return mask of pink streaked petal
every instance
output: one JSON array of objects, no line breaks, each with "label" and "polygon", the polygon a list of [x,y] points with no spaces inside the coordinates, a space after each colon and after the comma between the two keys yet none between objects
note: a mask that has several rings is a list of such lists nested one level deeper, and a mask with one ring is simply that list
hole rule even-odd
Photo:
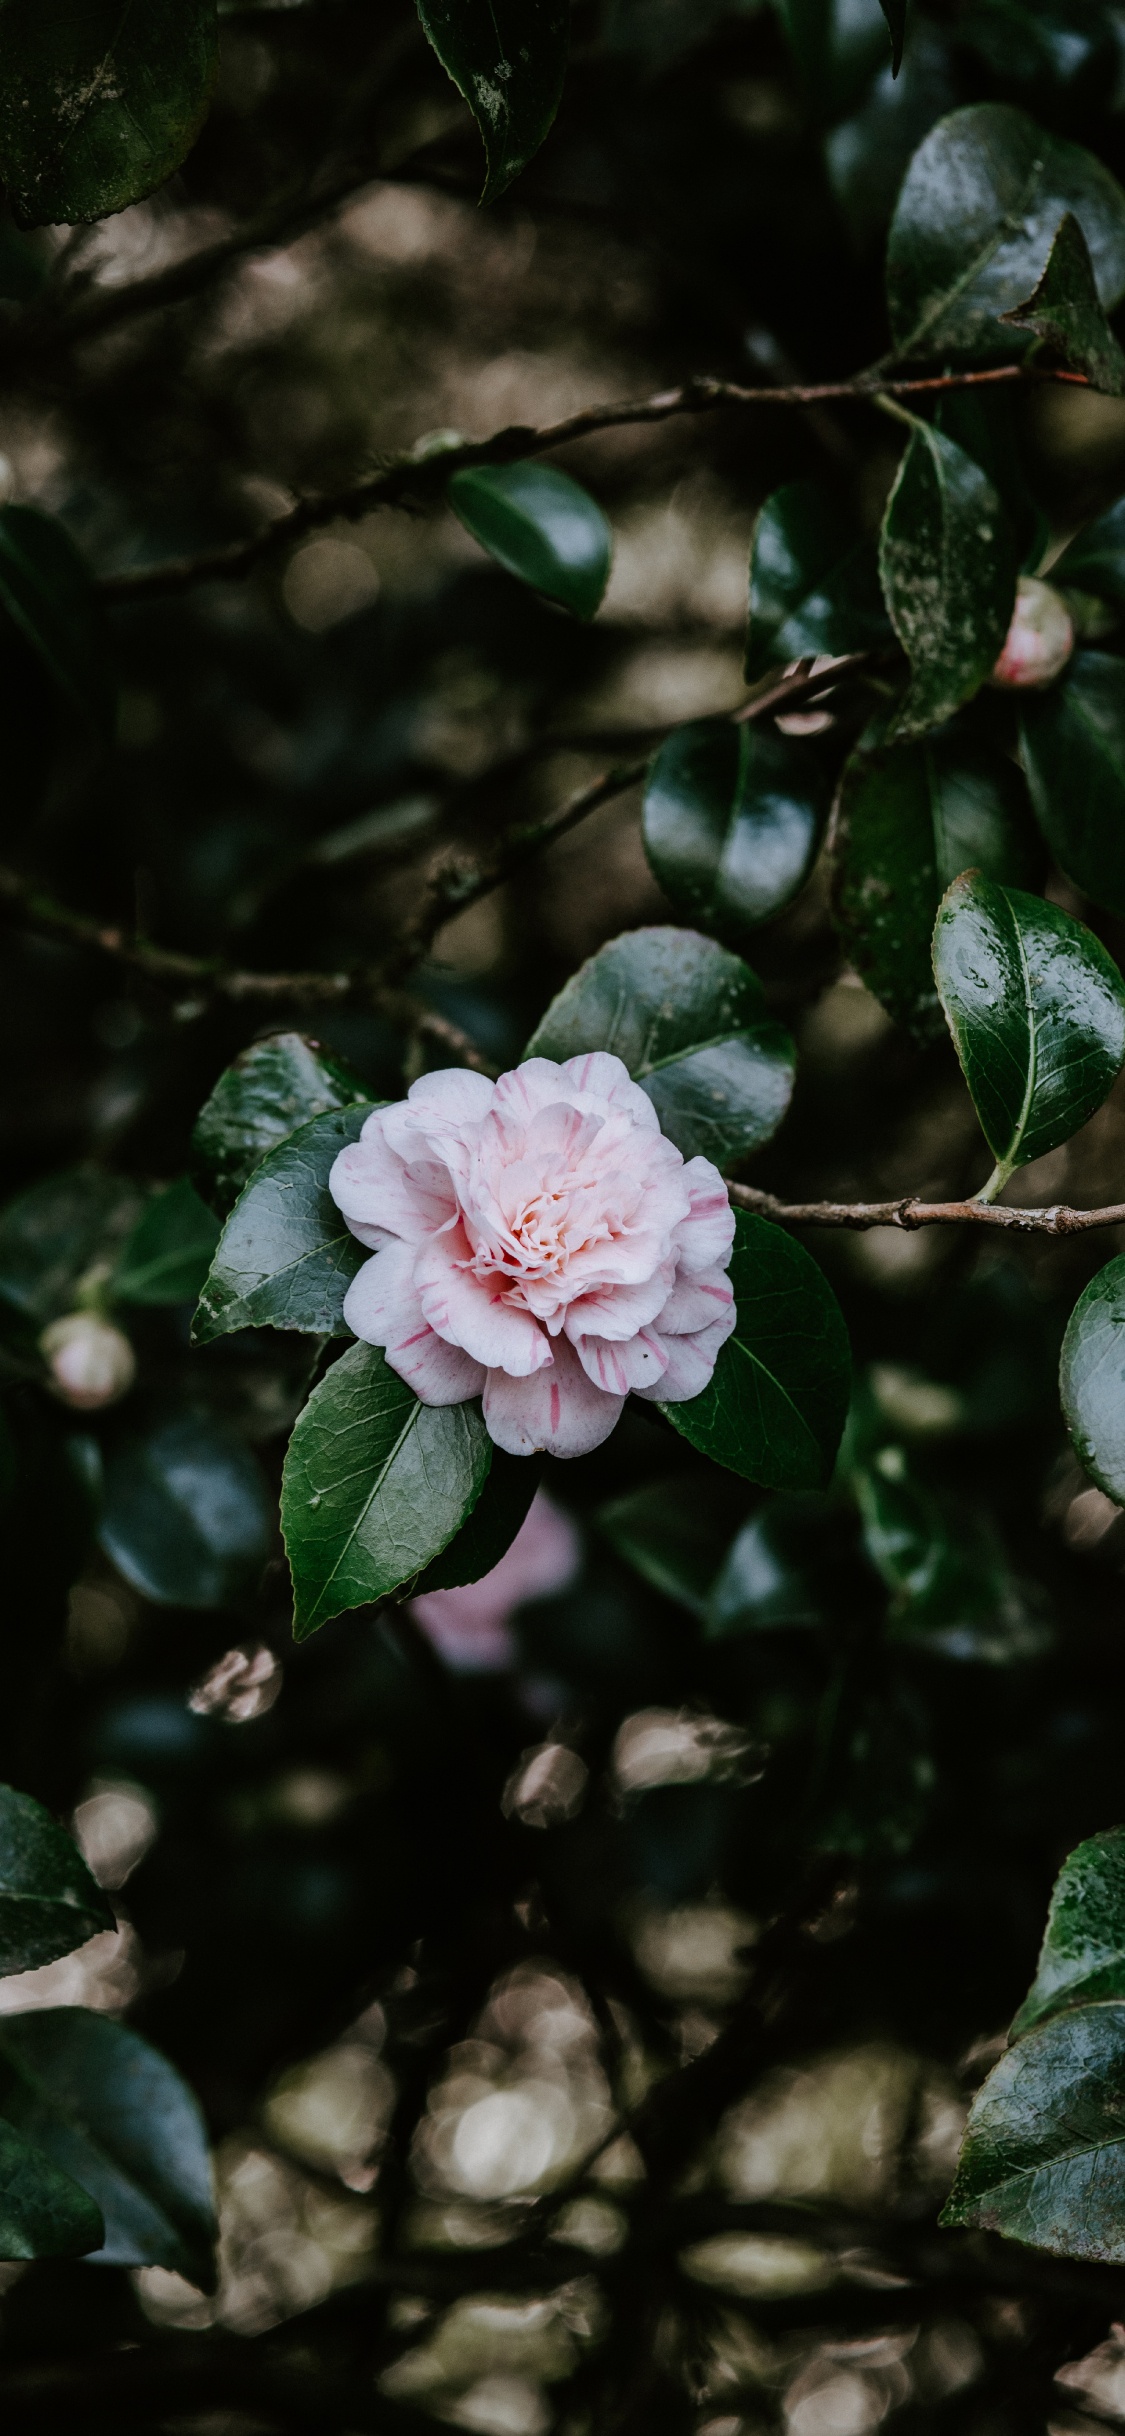
[{"label": "pink streaked petal", "polygon": [[525,1127],[541,1109],[569,1098],[564,1069],[553,1060],[534,1056],[503,1076],[496,1083],[494,1105],[497,1115],[507,1118]]},{"label": "pink streaked petal", "polygon": [[681,1275],[696,1275],[715,1267],[725,1268],[729,1263],[735,1232],[735,1218],[725,1186],[717,1168],[705,1158],[698,1156],[686,1164],[684,1178],[690,1197],[689,1214],[675,1229],[675,1241],[680,1257]]},{"label": "pink streaked petal", "polygon": [[695,1276],[678,1277],[658,1318],[660,1332],[675,1335],[696,1333],[724,1313],[733,1302],[733,1292],[728,1273],[717,1267]]},{"label": "pink streaked petal", "polygon": [[485,1077],[465,1069],[449,1069],[420,1077],[411,1087],[406,1100],[383,1111],[385,1140],[406,1159],[425,1154],[425,1145],[440,1151],[445,1141],[461,1141],[490,1113],[496,1086]]},{"label": "pink streaked petal", "polygon": [[602,1337],[623,1343],[650,1322],[662,1316],[673,1281],[672,1264],[663,1264],[644,1282],[640,1284],[602,1287],[571,1302],[566,1313],[565,1323],[566,1334],[576,1345],[582,1336]]},{"label": "pink streaked petal", "polygon": [[611,1052],[595,1051],[567,1060],[561,1070],[571,1090],[578,1090],[585,1097],[628,1115],[636,1125],[648,1132],[659,1131],[659,1120],[653,1105],[639,1085],[633,1082],[623,1061]]},{"label": "pink streaked petal", "polygon": [[455,1205],[452,1184],[447,1170],[438,1161],[416,1160],[407,1165],[387,1143],[382,1126],[386,1111],[378,1110],[366,1122],[360,1140],[341,1149],[329,1174],[329,1192],[352,1229],[375,1227],[417,1242],[450,1215]]},{"label": "pink streaked petal", "polygon": [[643,1329],[625,1342],[615,1342],[602,1337],[587,1335],[577,1341],[575,1348],[584,1370],[595,1386],[610,1394],[623,1396],[632,1391],[662,1392],[660,1385],[669,1367],[669,1356],[665,1345],[653,1330]]},{"label": "pink streaked petal", "polygon": [[434,1238],[417,1254],[414,1274],[423,1316],[434,1330],[449,1343],[459,1345],[489,1369],[499,1368],[523,1378],[550,1364],[551,1354],[546,1338],[531,1313],[505,1300],[505,1281],[481,1281],[465,1264],[466,1244],[460,1231],[449,1237]]},{"label": "pink streaked petal", "polygon": [[482,1366],[459,1350],[442,1342],[426,1324],[412,1277],[415,1248],[396,1240],[363,1266],[349,1288],[344,1303],[344,1321],[362,1341],[383,1346],[389,1366],[411,1386],[422,1401],[434,1405],[456,1404],[482,1391],[485,1373]]},{"label": "pink streaked petal", "polygon": [[655,1388],[636,1390],[641,1396],[669,1403],[689,1401],[709,1384],[720,1351],[733,1330],[737,1319],[736,1305],[732,1302],[727,1312],[701,1330],[689,1335],[669,1335],[661,1341],[669,1357],[668,1366],[663,1378]]},{"label": "pink streaked petal", "polygon": [[485,1383],[483,1405],[484,1420],[494,1442],[510,1454],[527,1455],[543,1450],[561,1458],[574,1458],[592,1451],[608,1437],[620,1416],[625,1397],[603,1393],[590,1382],[568,1342],[561,1337],[556,1341],[554,1363],[531,1378],[516,1379],[501,1371],[491,1370]]}]

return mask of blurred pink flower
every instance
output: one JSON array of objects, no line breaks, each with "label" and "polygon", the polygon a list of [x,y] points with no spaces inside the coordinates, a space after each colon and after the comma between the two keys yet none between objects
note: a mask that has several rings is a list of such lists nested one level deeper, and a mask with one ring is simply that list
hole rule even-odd
[{"label": "blurred pink flower", "polygon": [[1000,687],[1016,689],[1046,685],[1058,677],[1074,650],[1074,629],[1065,600],[1054,588],[1036,577],[1019,577],[1016,600],[1008,635],[992,673],[992,682]]},{"label": "blurred pink flower", "polygon": [[422,1594],[413,1601],[411,1612],[437,1652],[453,1670],[461,1672],[503,1671],[514,1663],[516,1652],[508,1621],[515,1609],[528,1600],[561,1591],[574,1578],[580,1562],[581,1542],[575,1525],[540,1488],[516,1538],[496,1567],[474,1584]]},{"label": "blurred pink flower", "polygon": [[425,1075],[404,1101],[375,1111],[333,1164],[329,1187],[352,1232],[375,1251],[348,1288],[343,1317],[359,1338],[385,1348],[388,1362],[426,1404],[452,1404],[482,1393],[484,1419],[493,1441],[512,1454],[584,1455],[609,1436],[629,1392],[671,1403],[695,1397],[707,1384],[736,1316],[728,1269],[735,1224],[722,1177],[706,1158],[685,1159],[663,1135],[652,1103],[614,1055],[599,1051],[560,1063],[535,1057],[494,1083],[463,1069]]}]

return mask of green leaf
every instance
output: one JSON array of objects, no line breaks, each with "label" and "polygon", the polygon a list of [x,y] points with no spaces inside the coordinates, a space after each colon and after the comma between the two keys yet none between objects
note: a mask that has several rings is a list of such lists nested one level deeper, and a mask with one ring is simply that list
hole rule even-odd
[{"label": "green leaf", "polygon": [[476,541],[508,572],[586,622],[595,616],[607,588],[612,556],[613,532],[601,508],[578,483],[554,468],[530,461],[503,466],[466,468],[452,475],[448,487],[449,504]]},{"label": "green leaf", "polygon": [[1125,355],[1107,323],[1099,298],[1087,244],[1081,225],[1072,212],[1065,215],[1055,236],[1045,270],[1032,294],[1020,305],[1001,316],[1005,324],[1029,332],[1046,342],[1051,352],[1076,371],[1084,373],[1094,388],[1116,396],[1125,391]]},{"label": "green leaf", "polygon": [[7,1786],[0,1786],[0,1977],[36,1969],[76,1949],[98,1932],[116,1927],[116,1914],[91,1874],[70,1835],[34,1799]]},{"label": "green leaf", "polygon": [[215,2289],[214,2248],[216,2228],[206,2128],[197,2102],[173,2066],[132,2029],[84,2008],[29,2011],[0,2019],[0,2115],[85,2190],[100,2209],[106,2229],[99,2264],[160,2264],[208,2291]]},{"label": "green leaf", "polygon": [[1073,656],[1056,686],[1028,690],[1021,700],[1021,751],[1035,814],[1054,855],[1068,876],[1099,905],[1125,915],[1125,662],[1108,654],[1085,650]]},{"label": "green leaf", "polygon": [[425,1568],[414,1585],[415,1595],[441,1589],[453,1588],[481,1580],[497,1566],[522,1529],[543,1477],[543,1458],[513,1456],[494,1446],[486,1479],[470,1513],[447,1546]]},{"label": "green leaf", "polygon": [[[28,506],[8,505],[0,508],[0,607],[39,656],[60,691],[78,715],[102,731],[112,722],[114,703],[104,619],[85,560],[58,519]],[[0,57],[8,16],[0,12]],[[0,98],[0,124],[5,104]]]},{"label": "green leaf", "polygon": [[[882,0],[775,0],[805,90],[816,116],[829,123],[857,105],[885,56],[886,33],[882,12]],[[892,6],[903,6],[903,0],[889,0]]]},{"label": "green leaf", "polygon": [[1073,1310],[1063,1340],[1060,1363],[1060,1393],[1064,1416],[1080,1462],[1106,1494],[1125,1506],[1125,1255],[1109,1260],[1085,1288]]},{"label": "green leaf", "polygon": [[100,1545],[129,1583],[145,1597],[159,1603],[205,1610],[230,1604],[251,1591],[273,1547],[274,1508],[258,1463],[239,1437],[222,1422],[188,1408],[160,1421],[145,1435],[130,1435],[116,1446],[107,1465],[103,1505],[98,1534]]},{"label": "green leaf", "polygon": [[978,2226],[1038,2248],[1079,2258],[1116,2263],[1125,2262],[1125,2147],[1121,2125],[1121,2093],[1125,2070],[1125,2003],[1103,2002],[1060,2012],[1021,2038],[1002,2057],[973,2101],[954,2187],[940,2220],[944,2226]]},{"label": "green leaf", "polygon": [[1024,782],[1008,755],[954,727],[916,742],[882,747],[861,744],[844,767],[835,828],[834,918],[855,968],[889,1014],[922,1039],[940,1032],[943,1019],[933,977],[931,945],[940,898],[955,876],[972,866],[998,882],[1028,887],[1039,877],[1040,862]]},{"label": "green leaf", "polygon": [[1082,528],[1050,569],[1051,582],[1062,589],[1073,588],[1119,608],[1125,608],[1125,501],[1125,496],[1115,502],[1105,513]]},{"label": "green leaf", "polygon": [[708,1612],[709,1595],[726,1546],[745,1512],[746,1498],[724,1474],[699,1472],[650,1483],[598,1508],[597,1525],[615,1551],[660,1594],[675,1600],[701,1621]]},{"label": "green leaf", "polygon": [[79,1285],[93,1273],[108,1279],[142,1207],[141,1196],[133,1181],[108,1176],[98,1169],[74,1169],[43,1179],[0,1210],[0,1296],[38,1326],[73,1309]]},{"label": "green leaf", "polygon": [[814,481],[798,481],[773,492],[762,507],[754,530],[750,566],[750,612],[745,673],[751,682],[776,665],[805,658],[887,646],[893,640],[880,590],[875,544],[829,489]]},{"label": "green leaf", "polygon": [[417,0],[419,18],[433,49],[471,109],[484,145],[488,173],[480,201],[489,203],[501,195],[541,145],[555,118],[562,92],[569,50],[570,9],[566,0]]},{"label": "green leaf", "polygon": [[911,1473],[902,1448],[888,1444],[854,1474],[866,1553],[892,1594],[889,1637],[955,1662],[1007,1666],[1042,1655],[1052,1638],[1041,1616],[1033,1611],[1008,1562],[1002,1543],[987,1511],[964,1500],[940,1502]]},{"label": "green leaf", "polygon": [[143,1305],[165,1305],[198,1298],[221,1232],[217,1220],[186,1177],[163,1190],[148,1206],[128,1238],[111,1283],[112,1295],[120,1302]]},{"label": "green leaf", "polygon": [[885,597],[895,631],[911,662],[911,684],[890,728],[891,736],[906,740],[938,725],[977,691],[991,671],[1006,638],[1015,602],[1017,551],[1001,502],[980,468],[945,433],[917,423],[888,498],[880,541],[880,569]]},{"label": "green leaf", "polygon": [[970,871],[951,885],[939,910],[934,939],[934,969],[943,1008],[982,1128],[997,1164],[994,1190],[1015,1168],[1041,1156],[1069,1138],[1103,1102],[1125,1058],[1125,984],[1107,951],[1087,928],[1052,903],[1000,886]]},{"label": "green leaf", "polygon": [[219,62],[216,0],[148,0],[144,7],[121,6],[120,0],[58,0],[45,11],[32,0],[5,0],[0,22],[0,170],[15,217],[23,227],[97,220],[148,195],[180,166],[204,122]]},{"label": "green leaf", "polygon": [[706,1638],[720,1639],[752,1632],[811,1628],[828,1622],[832,1563],[838,1556],[835,1534],[828,1534],[832,1517],[825,1499],[812,1493],[776,1496],[745,1523],[729,1550],[713,1585],[707,1607]]},{"label": "green leaf", "polygon": [[892,70],[892,75],[897,78],[901,66],[905,36],[907,12],[907,0],[879,0],[885,18],[890,39]]},{"label": "green leaf", "polygon": [[222,1075],[200,1113],[192,1135],[193,1179],[204,1199],[220,1218],[226,1218],[253,1169],[298,1127],[326,1111],[362,1103],[366,1112],[371,1104],[366,1088],[343,1062],[323,1050],[317,1042],[296,1033],[282,1033],[252,1044]]},{"label": "green leaf", "polygon": [[829,792],[826,775],[810,747],[771,728],[719,719],[696,721],[674,732],[654,756],[643,801],[643,839],[653,873],[678,912],[736,948],[752,929],[782,910],[804,886],[816,858],[828,812]]},{"label": "green leaf", "polygon": [[1066,2008],[1125,1996],[1125,1828],[1117,1827],[1085,1840],[1065,1859],[1053,1891],[1035,1980],[1012,2024],[1009,2036],[1012,2043],[1040,2022]]},{"label": "green leaf", "polygon": [[675,1428],[703,1453],[761,1487],[792,1490],[823,1488],[830,1477],[846,1418],[850,1383],[850,1353],[846,1329],[836,1298],[817,1263],[802,1245],[767,1220],[736,1210],[736,1235],[730,1270],[738,1314],[735,1330],[721,1351],[709,1386],[693,1400],[661,1407]]},{"label": "green leaf", "polygon": [[1086,149],[1039,127],[1027,114],[1004,103],[984,102],[954,111],[933,128],[915,155],[902,186],[888,241],[886,291],[896,357],[929,360],[1012,353],[1013,339],[999,319],[1027,298],[1044,272],[1054,237],[1066,212],[1074,212],[1084,232],[1102,306],[1110,310],[1125,292],[1125,197],[1116,179]]},{"label": "green leaf", "polygon": [[62,2172],[37,2148],[21,2138],[7,2123],[0,2119],[0,2260],[21,2261],[80,2255],[101,2247],[105,2236],[104,2222],[98,2206],[70,2175]]},{"label": "green leaf", "polygon": [[329,1335],[347,1335],[341,1310],[347,1287],[369,1253],[348,1230],[328,1190],[328,1176],[341,1147],[357,1139],[372,1107],[368,1103],[329,1110],[301,1126],[256,1166],[229,1216],[203,1289],[192,1332],[194,1343],[204,1343],[244,1327],[268,1326]]},{"label": "green leaf", "polygon": [[282,1526],[294,1582],[294,1632],[300,1641],[332,1616],[391,1594],[429,1565],[460,1530],[483,1488],[493,1451],[477,1405],[470,1403],[441,1407],[423,1406],[375,1348],[357,1342],[336,1362],[310,1398],[294,1427],[282,1475]]},{"label": "green leaf", "polygon": [[562,1060],[598,1048],[618,1055],[655,1105],[663,1130],[687,1158],[703,1153],[721,1166],[768,1141],[785,1115],[793,1088],[795,1053],[790,1033],[766,1014],[760,981],[740,959],[691,930],[657,926],[626,933],[602,948],[579,969],[548,1009],[524,1053]]}]

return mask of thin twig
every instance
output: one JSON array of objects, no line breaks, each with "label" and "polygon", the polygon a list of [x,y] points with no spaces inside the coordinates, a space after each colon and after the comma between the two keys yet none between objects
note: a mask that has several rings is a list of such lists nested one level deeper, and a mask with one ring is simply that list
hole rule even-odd
[{"label": "thin twig", "polygon": [[912,1195],[881,1202],[786,1202],[770,1193],[734,1181],[727,1188],[735,1206],[784,1224],[860,1230],[884,1226],[910,1232],[926,1226],[973,1224],[1057,1238],[1125,1224],[1125,1203],[1087,1210],[1061,1205],[1031,1208],[987,1204],[975,1198],[931,1203]]},{"label": "thin twig", "polygon": [[357,520],[380,506],[426,505],[442,495],[452,474],[468,467],[505,464],[551,451],[607,430],[662,422],[677,415],[766,406],[806,406],[829,400],[876,402],[882,397],[912,395],[1007,383],[1063,382],[1088,387],[1083,374],[1026,368],[1017,364],[961,373],[893,380],[862,374],[839,383],[753,388],[700,375],[646,399],[596,405],[546,427],[509,426],[482,441],[432,446],[423,441],[345,491],[308,497],[256,533],[197,554],[100,577],[96,588],[105,600],[122,603],[180,592],[199,582],[245,576],[266,558],[328,523]]}]

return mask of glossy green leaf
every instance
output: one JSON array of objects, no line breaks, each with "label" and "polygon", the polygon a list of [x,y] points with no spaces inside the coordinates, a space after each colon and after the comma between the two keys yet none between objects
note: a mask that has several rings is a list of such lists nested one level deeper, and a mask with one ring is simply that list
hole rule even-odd
[{"label": "glossy green leaf", "polygon": [[301,1640],[332,1616],[391,1594],[426,1568],[458,1533],[484,1487],[493,1450],[476,1403],[439,1407],[423,1405],[374,1348],[357,1342],[333,1365],[297,1419],[285,1461],[282,1490],[282,1526],[294,1583],[294,1634]]},{"label": "glossy green leaf", "polygon": [[1087,650],[1075,654],[1055,686],[1028,691],[1021,701],[1021,751],[1035,814],[1054,855],[1069,877],[1095,902],[1115,913],[1125,914],[1125,662],[1108,654]]},{"label": "glossy green leaf", "polygon": [[104,2222],[99,2207],[69,2174],[60,2171],[41,2150],[26,2141],[7,2123],[0,2119],[0,2260],[21,2261],[81,2255],[101,2247],[105,2236]]},{"label": "glossy green leaf", "polygon": [[[882,0],[775,0],[805,92],[815,114],[828,123],[855,106],[885,57],[887,34]],[[888,0],[889,7],[901,9],[905,0]]]},{"label": "glossy green leaf", "polygon": [[1044,1654],[1051,1637],[1042,1615],[1034,1611],[1014,1574],[988,1512],[963,1500],[942,1503],[912,1475],[902,1448],[888,1444],[854,1474],[866,1553],[892,1594],[888,1627],[891,1638],[953,1661],[1006,1667]]},{"label": "glossy green leaf", "polygon": [[1015,600],[1018,552],[1000,500],[980,468],[945,433],[917,423],[903,457],[885,510],[880,543],[880,571],[890,618],[911,664],[911,682],[889,733],[906,740],[940,724],[975,693],[991,671],[1007,636]]},{"label": "glossy green leaf", "polygon": [[663,1130],[687,1158],[703,1153],[721,1166],[767,1141],[781,1123],[792,1093],[796,1052],[787,1029],[766,1014],[761,983],[741,960],[693,931],[657,926],[626,933],[604,946],[571,978],[542,1019],[524,1054],[561,1060],[600,1048],[618,1055],[655,1105]]},{"label": "glossy green leaf", "polygon": [[148,1205],[126,1242],[110,1288],[116,1300],[130,1304],[161,1305],[196,1299],[206,1278],[221,1231],[215,1217],[186,1177],[166,1188]]},{"label": "glossy green leaf", "polygon": [[172,2065],[130,2027],[83,2008],[32,2011],[0,2018],[0,2115],[88,2193],[104,2217],[105,2239],[97,2254],[99,2264],[160,2264],[207,2290],[214,2290],[215,2215],[206,2127],[196,2100]]},{"label": "glossy green leaf", "polygon": [[229,1217],[203,1289],[193,1328],[193,1342],[202,1343],[244,1327],[268,1326],[328,1335],[347,1335],[341,1311],[347,1287],[369,1253],[349,1231],[328,1191],[328,1176],[341,1147],[357,1140],[372,1104],[328,1110],[300,1127],[256,1166]]},{"label": "glossy green leaf", "polygon": [[755,526],[751,552],[746,676],[751,682],[775,666],[800,659],[887,646],[893,640],[880,590],[875,544],[831,491],[815,481],[798,481],[773,492],[763,505]]},{"label": "glossy green leaf", "polygon": [[1010,356],[1016,341],[999,319],[1030,296],[1044,272],[1054,237],[1066,212],[1074,212],[1084,232],[1103,308],[1112,308],[1125,292],[1125,197],[1116,179],[1086,149],[1040,127],[1025,113],[1004,103],[983,102],[954,111],[932,130],[915,155],[903,183],[889,237],[887,257],[888,309],[897,358],[933,360],[988,354]]},{"label": "glossy green leaf", "polygon": [[108,1279],[143,1206],[141,1194],[131,1180],[112,1177],[100,1170],[76,1168],[44,1179],[7,1204],[0,1214],[0,1296],[37,1327],[72,1310],[80,1284],[93,1275]]},{"label": "glossy green leaf", "polygon": [[595,617],[609,580],[613,543],[612,530],[601,508],[573,478],[539,462],[465,468],[450,477],[448,501],[469,532],[505,570],[585,621]]},{"label": "glossy green leaf", "polygon": [[882,251],[901,183],[911,157],[936,120],[953,108],[957,95],[952,49],[947,28],[914,10],[898,79],[888,64],[879,74],[854,112],[830,130],[824,141],[824,160],[828,178],[856,251],[866,257]]},{"label": "glossy green leaf", "polygon": [[500,196],[541,145],[555,118],[563,88],[569,49],[570,10],[566,0],[417,0],[419,17],[433,49],[470,108],[484,144],[487,172],[482,203]]},{"label": "glossy green leaf", "polygon": [[1115,502],[1106,512],[1083,527],[1051,567],[1049,580],[1061,589],[1073,588],[1119,608],[1125,608],[1125,501],[1125,496]]},{"label": "glossy green leaf", "polygon": [[260,1467],[246,1445],[225,1423],[185,1407],[153,1426],[146,1434],[130,1435],[115,1447],[107,1464],[98,1542],[129,1583],[145,1597],[161,1604],[207,1609],[228,1605],[252,1591],[273,1546],[275,1512]]},{"label": "glossy green leaf", "polygon": [[674,732],[654,756],[643,800],[643,839],[652,870],[677,912],[732,946],[739,947],[751,930],[783,909],[805,884],[815,860],[829,809],[828,779],[811,748],[766,726],[718,719],[696,721]]},{"label": "glossy green leaf", "polygon": [[1105,89],[1113,89],[1118,64],[1112,14],[1101,0],[976,0],[958,24],[958,39],[1011,88],[1021,86],[1050,109],[1072,110],[1080,95],[1097,102]]},{"label": "glossy green leaf", "polygon": [[1125,1996],[1125,1829],[1116,1827],[1084,1841],[1065,1859],[1053,1891],[1034,1984],[1013,2020],[1009,2037],[1014,2042],[1041,2021],[1067,2008]]},{"label": "glossy green leaf", "polygon": [[596,1517],[599,1529],[617,1553],[659,1593],[676,1601],[699,1619],[706,1617],[710,1592],[731,1537],[745,1512],[746,1496],[723,1473],[683,1475],[650,1483],[600,1506]]},{"label": "glossy green leaf", "polygon": [[1085,1288],[1073,1310],[1063,1340],[1060,1365],[1060,1392],[1064,1415],[1079,1459],[1098,1485],[1119,1504],[1125,1504],[1125,1255],[1109,1260]]},{"label": "glossy green leaf", "polygon": [[730,1270],[738,1312],[736,1327],[720,1353],[709,1386],[694,1400],[661,1407],[675,1428],[701,1452],[762,1487],[790,1490],[822,1488],[830,1477],[846,1417],[850,1383],[850,1354],[847,1333],[836,1298],[817,1263],[802,1245],[768,1221],[737,1210],[735,1243]]},{"label": "glossy green leaf", "polygon": [[890,39],[892,67],[892,75],[897,78],[902,62],[907,16],[907,0],[879,0],[885,18]]},{"label": "glossy green leaf", "polygon": [[1086,927],[1054,905],[967,872],[950,887],[939,910],[934,939],[934,969],[941,1000],[966,1081],[1001,1179],[1069,1138],[1104,1100],[1125,1058],[1125,984],[1108,953]]},{"label": "glossy green leaf", "polygon": [[1089,251],[1081,225],[1072,212],[1066,214],[1055,236],[1045,270],[1033,293],[1019,306],[1001,316],[1005,324],[1029,332],[1046,343],[1050,353],[1086,377],[1094,388],[1115,396],[1125,391],[1125,355],[1107,323],[1099,298]]},{"label": "glossy green leaf", "polygon": [[35,1969],[76,1949],[99,1931],[116,1927],[116,1914],[91,1874],[70,1835],[32,1798],[7,1786],[0,1786],[0,1977]]},{"label": "glossy green leaf", "polygon": [[829,1620],[829,1577],[835,1549],[824,1499],[810,1493],[774,1497],[745,1523],[730,1548],[711,1589],[706,1616],[707,1638],[720,1639],[753,1632],[813,1628]]},{"label": "glossy green leaf", "polygon": [[220,1219],[228,1215],[253,1169],[298,1127],[326,1111],[359,1104],[371,1107],[366,1089],[345,1063],[299,1033],[280,1033],[252,1044],[222,1075],[200,1113],[192,1135],[193,1181]]},{"label": "glossy green leaf", "polygon": [[120,6],[120,0],[58,0],[45,10],[30,0],[6,0],[0,19],[0,169],[17,221],[24,226],[91,221],[118,211],[150,193],[180,167],[205,117],[219,60],[216,0],[148,0],[144,7]]},{"label": "glossy green leaf", "polygon": [[466,1520],[445,1548],[424,1569],[413,1586],[415,1595],[479,1582],[501,1562],[524,1525],[543,1476],[543,1458],[512,1456],[494,1445],[485,1482]]},{"label": "glossy green leaf", "polygon": [[1108,2001],[1061,2011],[1024,2035],[1004,2054],[973,2101],[954,2187],[940,2220],[946,2226],[977,2226],[1042,2249],[1088,2260],[1125,2262],[1125,2146],[1121,2132],[1121,2093],[1125,2072],[1125,2003]]},{"label": "glossy green leaf", "polygon": [[[63,524],[40,510],[19,504],[0,507],[0,608],[38,654],[61,693],[83,719],[102,730],[112,721],[114,700],[105,623],[87,564]],[[8,14],[0,11],[0,53]]]},{"label": "glossy green leaf", "polygon": [[943,1019],[933,977],[930,948],[940,898],[953,879],[969,867],[1009,885],[1031,887],[1042,863],[1021,774],[1002,751],[954,727],[916,742],[882,747],[862,744],[844,766],[835,829],[834,917],[854,967],[890,1015],[921,1038],[940,1032]]}]

